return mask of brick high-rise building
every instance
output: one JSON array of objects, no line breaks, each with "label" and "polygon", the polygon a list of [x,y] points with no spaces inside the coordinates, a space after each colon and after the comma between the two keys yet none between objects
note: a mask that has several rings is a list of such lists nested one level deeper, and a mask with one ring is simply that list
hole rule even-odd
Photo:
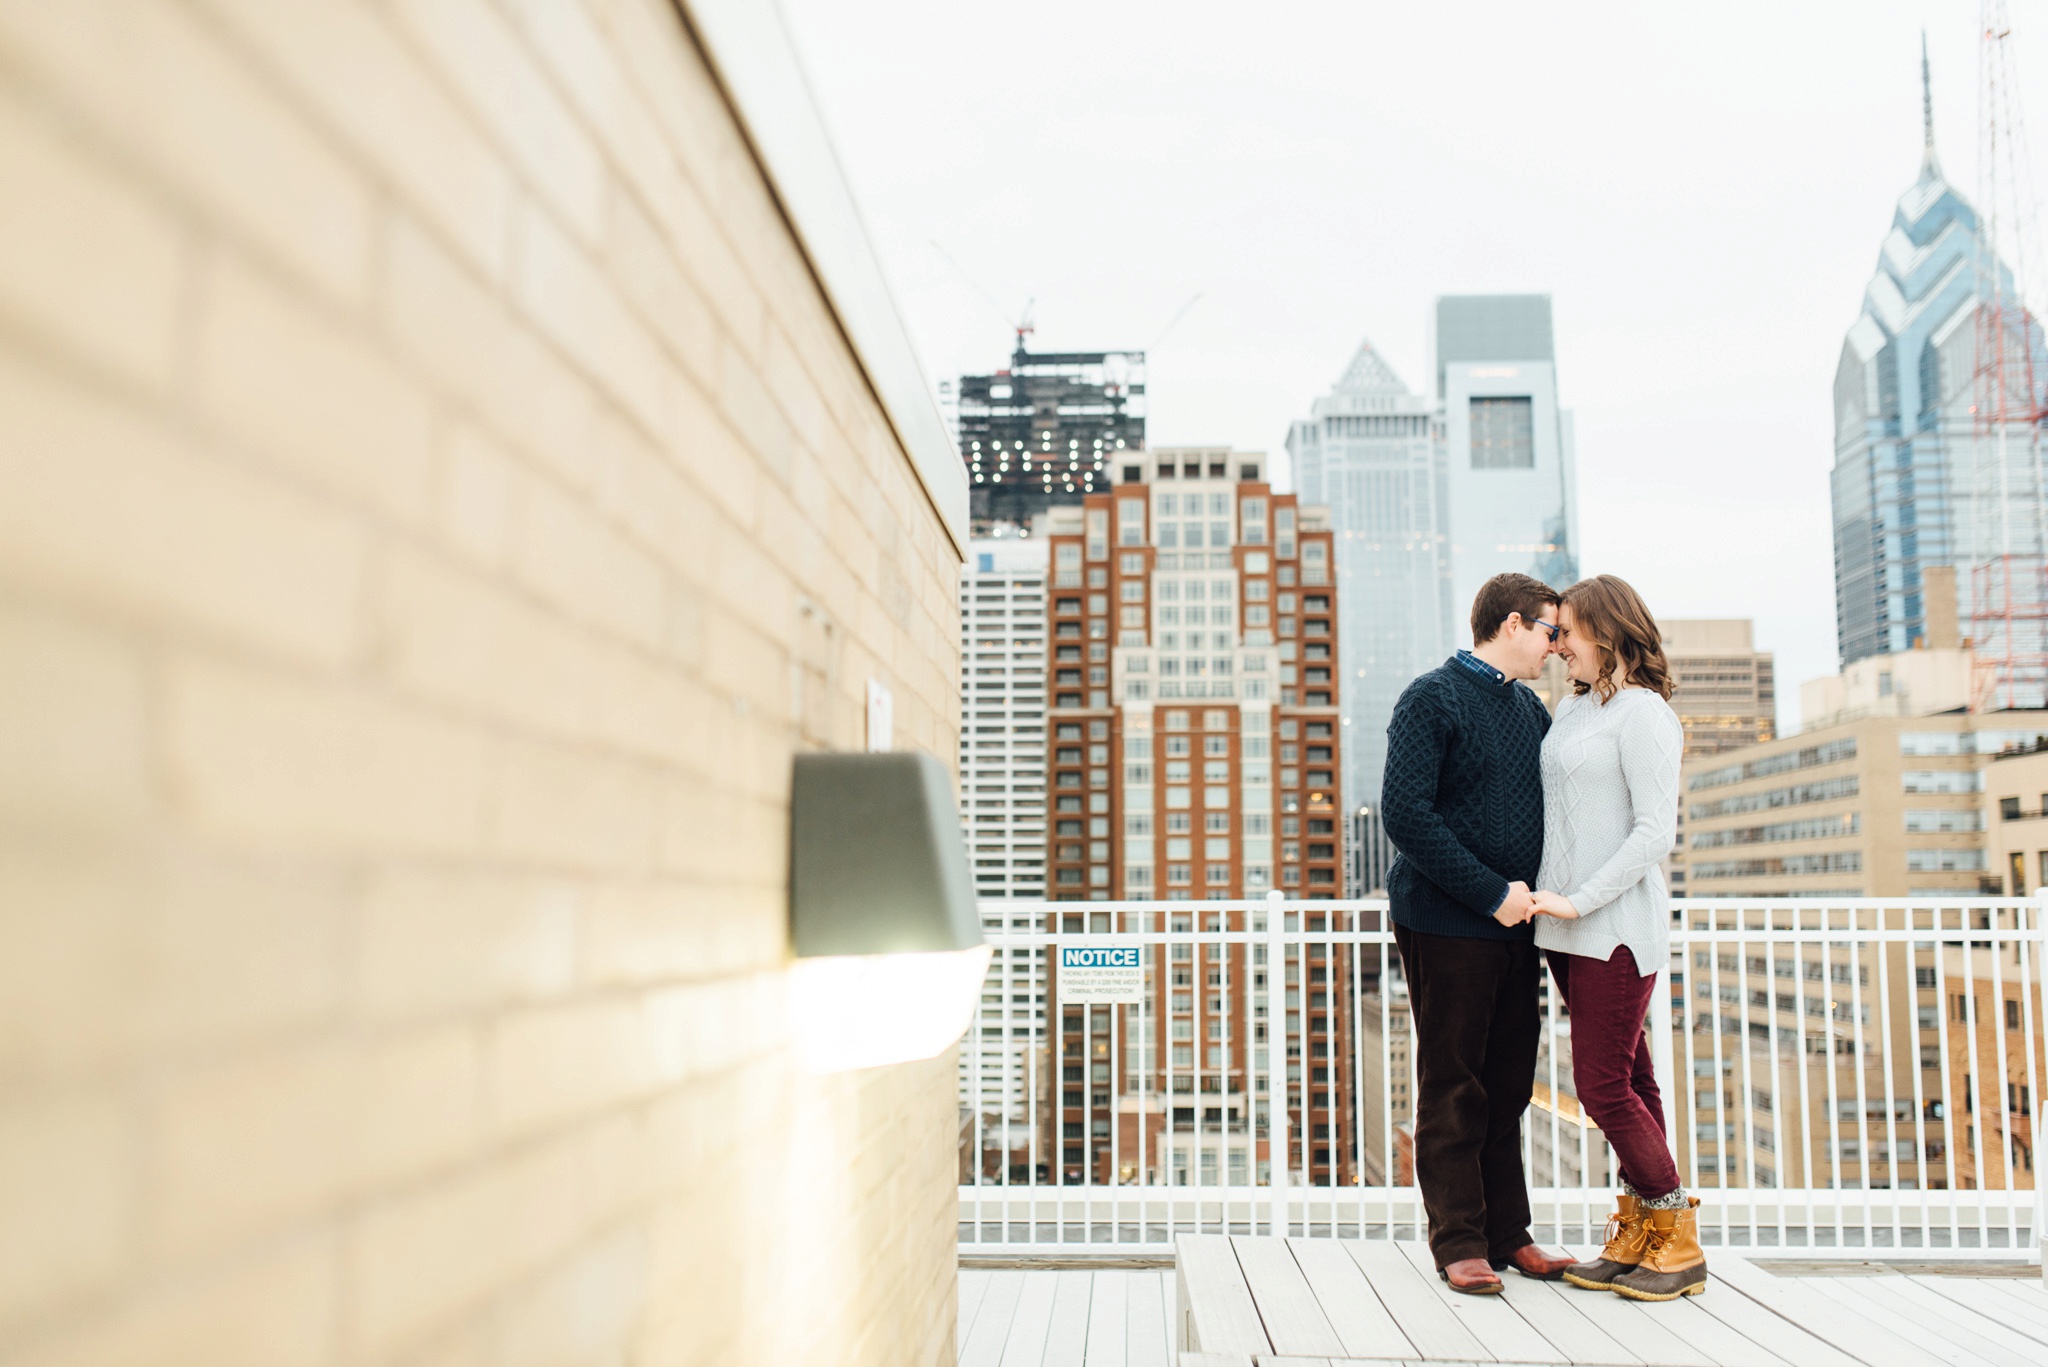
[{"label": "brick high-rise building", "polygon": [[[1341,895],[1342,809],[1332,536],[1325,513],[1271,490],[1262,456],[1209,448],[1133,452],[1110,465],[1110,488],[1045,518],[1050,554],[1048,892],[1055,901],[1256,899],[1275,888],[1294,898]],[[1268,970],[1262,946],[1204,943],[1152,961],[1148,1001],[1125,1021],[1116,1076],[1095,1047],[1111,1035],[1109,1008],[1060,1007],[1060,1163],[1069,1180],[1113,1178],[1110,1126],[1121,1115],[1120,1167],[1134,1170],[1141,1145],[1163,1165],[1192,1162],[1197,1180],[1221,1180],[1269,1160],[1244,1144],[1255,1054],[1282,1035],[1297,1146],[1289,1164],[1318,1181],[1350,1180],[1347,1012],[1329,1000],[1349,983],[1349,959],[1337,948],[1292,951],[1270,998],[1282,1020],[1266,1020],[1248,992]],[[1245,931],[1254,914],[1239,909],[1180,908],[1163,916],[1128,912],[1159,931]],[[1139,929],[1077,906],[1054,930]],[[1112,1109],[1116,1085],[1130,1102],[1157,1101]],[[1236,1147],[1220,1139],[1238,1124]]]},{"label": "brick high-rise building", "polygon": [[1337,896],[1340,888],[1336,641],[1330,533],[1325,516],[1264,482],[1264,457],[1215,449],[1155,451],[1113,469],[1113,488],[1047,517],[1052,564],[1048,690],[1053,735],[1047,799],[1054,826],[1048,888],[1054,899],[1259,896],[1274,886],[1293,895]]}]

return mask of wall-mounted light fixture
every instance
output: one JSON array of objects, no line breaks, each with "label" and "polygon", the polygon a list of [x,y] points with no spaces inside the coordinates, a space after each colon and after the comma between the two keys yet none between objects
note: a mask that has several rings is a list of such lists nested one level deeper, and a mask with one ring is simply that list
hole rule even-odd
[{"label": "wall-mounted light fixture", "polygon": [[983,941],[958,812],[947,770],[929,754],[820,753],[800,755],[794,760],[791,833],[791,936],[796,957],[790,984],[800,1048],[815,1071],[837,1071],[931,1058],[959,1039],[971,1018],[992,951]]}]

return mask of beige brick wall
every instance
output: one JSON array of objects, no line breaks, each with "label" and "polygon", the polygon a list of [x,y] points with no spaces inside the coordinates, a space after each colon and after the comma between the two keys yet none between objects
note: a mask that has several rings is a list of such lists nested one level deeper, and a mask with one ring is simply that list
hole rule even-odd
[{"label": "beige brick wall", "polygon": [[957,556],[839,330],[690,36],[664,0],[0,0],[0,1047],[0,1363],[69,1364],[937,1364],[953,1353],[953,1065],[949,1059],[818,1080],[800,1071],[784,1033],[786,804],[793,751],[859,745],[865,680],[892,687],[899,744],[953,755]]}]

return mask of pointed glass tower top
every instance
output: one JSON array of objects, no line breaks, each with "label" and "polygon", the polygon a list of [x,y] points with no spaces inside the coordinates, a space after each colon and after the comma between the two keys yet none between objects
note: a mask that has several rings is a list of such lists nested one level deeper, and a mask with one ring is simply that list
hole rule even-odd
[{"label": "pointed glass tower top", "polygon": [[1369,341],[1363,341],[1334,388],[1337,392],[1351,394],[1387,394],[1408,395],[1410,391],[1390,365],[1376,350]]},{"label": "pointed glass tower top", "polygon": [[1311,411],[1315,418],[1348,414],[1391,413],[1414,415],[1429,412],[1429,401],[1411,391],[1370,341],[1363,340],[1343,373],[1328,392],[1314,400]]},{"label": "pointed glass tower top", "polygon": [[1977,211],[1944,176],[1935,145],[1929,67],[1923,34],[1923,152],[1918,177],[1896,202],[1892,224],[1882,241],[1877,268],[1866,288],[1861,315],[1846,339],[1859,360],[1868,361],[1895,339],[1928,333],[1950,320],[1972,301],[1981,263]]}]

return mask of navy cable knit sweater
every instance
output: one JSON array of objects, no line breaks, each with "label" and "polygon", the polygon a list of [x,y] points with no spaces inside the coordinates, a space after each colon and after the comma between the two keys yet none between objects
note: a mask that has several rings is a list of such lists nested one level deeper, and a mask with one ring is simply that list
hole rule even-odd
[{"label": "navy cable knit sweater", "polygon": [[1412,681],[1399,699],[1390,722],[1381,806],[1385,829],[1399,854],[1387,876],[1393,921],[1426,934],[1510,940],[1532,938],[1532,926],[1503,927],[1492,918],[1513,880],[1535,887],[1542,859],[1543,803],[1539,759],[1550,717],[1539,697],[1519,681],[1494,682],[1453,659]]}]

